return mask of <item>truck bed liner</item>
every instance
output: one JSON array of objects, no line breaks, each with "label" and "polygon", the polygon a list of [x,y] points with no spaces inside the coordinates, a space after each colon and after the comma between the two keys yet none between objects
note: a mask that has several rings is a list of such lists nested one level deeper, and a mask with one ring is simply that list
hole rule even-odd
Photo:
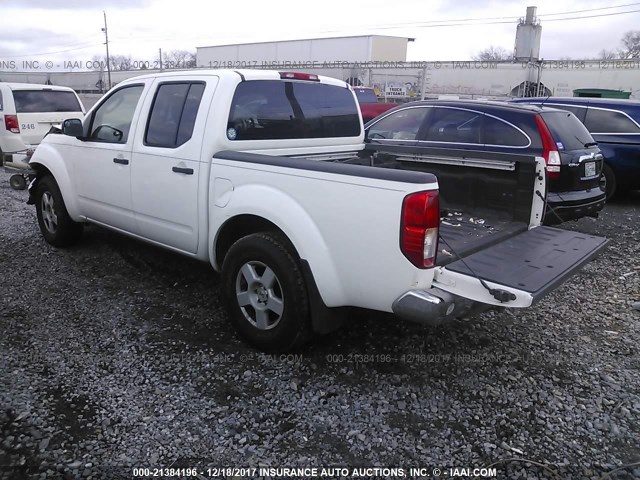
[{"label": "truck bed liner", "polygon": [[542,226],[521,233],[484,250],[475,253],[461,260],[457,260],[446,266],[447,270],[470,275],[474,274],[485,280],[531,293],[535,302],[560,284],[601,251],[608,241],[604,238],[591,236],[583,233]]}]

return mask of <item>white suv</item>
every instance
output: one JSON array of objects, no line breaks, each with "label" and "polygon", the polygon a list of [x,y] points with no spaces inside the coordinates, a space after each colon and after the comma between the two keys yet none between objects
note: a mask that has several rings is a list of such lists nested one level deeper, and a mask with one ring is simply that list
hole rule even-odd
[{"label": "white suv", "polygon": [[[59,124],[65,119],[86,112],[78,96],[71,88],[56,86],[36,84],[8,83],[0,82],[0,165],[4,165],[14,171],[28,171],[28,156],[37,146],[53,125]],[[24,188],[21,174],[11,181],[13,188]]]}]

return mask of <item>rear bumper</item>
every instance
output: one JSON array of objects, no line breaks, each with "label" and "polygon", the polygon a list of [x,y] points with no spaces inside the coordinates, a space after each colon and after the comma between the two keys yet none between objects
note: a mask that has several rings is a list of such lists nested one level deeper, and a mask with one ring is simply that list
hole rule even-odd
[{"label": "rear bumper", "polygon": [[437,326],[452,317],[461,315],[463,310],[467,310],[471,303],[467,300],[437,288],[432,288],[428,290],[412,290],[408,291],[395,300],[392,306],[393,313],[402,319],[426,325]]},{"label": "rear bumper", "polygon": [[606,195],[600,188],[595,188],[588,191],[563,192],[561,193],[549,192],[547,196],[547,207],[545,212],[544,225],[551,225],[558,224],[564,221],[573,220],[588,216],[597,216],[597,213],[602,210],[605,205]]},{"label": "rear bumper", "polygon": [[6,167],[22,169],[28,170],[29,157],[27,157],[27,150],[36,150],[37,145],[26,144],[17,139],[12,139],[12,142],[4,142],[3,150],[0,154],[0,166],[4,165]]},{"label": "rear bumper", "polygon": [[22,154],[4,154],[4,158],[2,164],[6,167],[13,169],[26,170],[24,171],[30,170],[29,163],[29,159],[26,155]]}]

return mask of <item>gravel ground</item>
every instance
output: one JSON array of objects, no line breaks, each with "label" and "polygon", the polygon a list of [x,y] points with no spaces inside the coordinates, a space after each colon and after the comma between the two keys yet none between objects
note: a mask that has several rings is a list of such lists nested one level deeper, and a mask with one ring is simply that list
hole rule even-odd
[{"label": "gravel ground", "polygon": [[401,322],[385,314],[358,313],[345,329],[318,340],[298,354],[283,357],[258,354],[240,341],[229,326],[218,289],[219,277],[207,266],[94,227],[88,227],[80,245],[63,251],[47,245],[38,232],[34,208],[25,204],[27,193],[9,189],[7,173],[0,175],[0,478],[132,478],[132,466],[147,467],[368,466],[471,468],[494,465],[500,478],[518,479],[555,478],[640,478],[640,313],[631,306],[640,300],[640,194],[631,195],[609,205],[598,220],[584,219],[565,227],[611,238],[607,251],[536,307],[525,310],[492,311],[436,329]]}]

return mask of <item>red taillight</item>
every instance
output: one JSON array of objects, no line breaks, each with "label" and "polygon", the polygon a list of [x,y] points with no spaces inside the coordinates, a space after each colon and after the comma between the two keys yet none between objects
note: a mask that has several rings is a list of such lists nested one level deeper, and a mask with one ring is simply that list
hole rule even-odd
[{"label": "red taillight", "polygon": [[543,150],[543,155],[547,166],[546,170],[548,179],[556,179],[560,177],[561,161],[557,146],[549,129],[543,119],[540,115],[536,115],[535,120],[542,140]]},{"label": "red taillight", "polygon": [[416,193],[406,196],[403,201],[401,217],[400,247],[402,252],[409,261],[418,268],[429,268],[435,265],[438,241],[438,232],[440,221],[438,190],[430,190]]},{"label": "red taillight", "polygon": [[297,80],[316,81],[320,81],[319,77],[314,74],[310,74],[294,72],[279,72],[281,79],[292,79]]},{"label": "red taillight", "polygon": [[6,130],[11,132],[14,133],[20,133],[19,124],[17,115],[5,115],[4,117]]}]

